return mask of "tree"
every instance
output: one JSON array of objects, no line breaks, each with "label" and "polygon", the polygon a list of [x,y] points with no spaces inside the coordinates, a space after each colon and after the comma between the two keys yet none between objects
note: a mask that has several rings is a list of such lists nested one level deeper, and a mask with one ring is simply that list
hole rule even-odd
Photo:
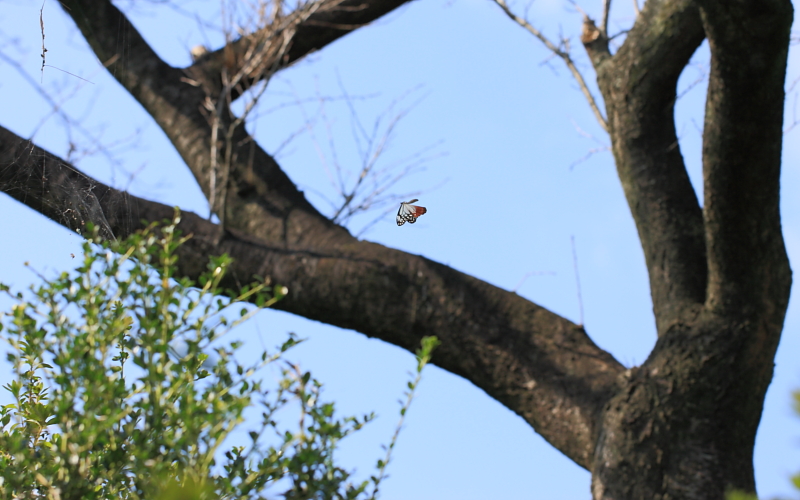
[{"label": "tree", "polygon": [[[582,327],[522,298],[430,260],[357,239],[318,213],[269,155],[250,140],[243,121],[229,111],[230,102],[286,66],[400,5],[389,2],[322,3],[298,7],[294,16],[278,16],[261,30],[202,56],[185,72],[161,61],[119,10],[107,3],[101,8],[78,2],[62,2],[97,55],[164,130],[198,181],[220,224],[187,214],[181,228],[195,236],[182,258],[181,273],[191,277],[198,273],[200,255],[228,253],[236,259],[232,279],[242,281],[253,275],[270,275],[292,291],[279,307],[296,314],[362,332],[412,351],[423,335],[436,334],[442,342],[433,363],[467,379],[526,420],[543,438],[591,473],[594,498],[721,498],[728,489],[754,490],[753,445],[788,302],[791,275],[781,233],[778,203],[785,75],[792,7],[789,2],[718,4],[686,1],[647,2],[621,45],[612,55],[605,13],[598,24],[586,19],[581,39],[595,69],[605,108],[605,121],[621,182],[639,233],[649,275],[658,340],[646,363],[629,370],[593,342]],[[86,220],[95,220],[119,238],[136,227],[130,221],[163,219],[171,209],[88,180],[57,158],[4,131],[0,185],[6,193],[68,227],[78,230]],[[689,181],[675,131],[674,112],[677,79],[702,41],[708,39],[712,54],[703,138],[704,199],[702,208]],[[120,32],[126,36],[125,54],[116,52]]]}]

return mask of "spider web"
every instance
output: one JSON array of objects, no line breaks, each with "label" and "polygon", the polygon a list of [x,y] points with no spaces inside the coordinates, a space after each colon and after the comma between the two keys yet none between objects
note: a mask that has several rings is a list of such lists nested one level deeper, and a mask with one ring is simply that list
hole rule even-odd
[{"label": "spider web", "polygon": [[[129,232],[135,226],[134,210],[119,204],[130,204],[130,197],[121,193],[133,182],[136,174],[126,167],[119,154],[134,146],[138,133],[117,139],[107,140],[106,125],[90,125],[97,92],[94,82],[106,70],[97,64],[87,65],[69,53],[76,50],[85,51],[71,40],[77,32],[73,26],[68,34],[58,32],[66,17],[58,8],[44,2],[37,10],[41,33],[33,33],[27,25],[18,29],[12,24],[4,23],[0,35],[0,72],[6,75],[5,86],[17,89],[26,110],[24,124],[20,134],[0,129],[3,139],[0,151],[0,190],[71,230],[84,235],[88,221],[93,223],[105,239],[116,239],[115,231]],[[103,164],[108,172],[97,177],[106,179],[109,187],[78,170],[84,164]],[[129,47],[125,32],[121,32],[118,39],[121,47]],[[51,154],[40,146],[51,147],[56,154]],[[31,12],[28,6],[21,15],[27,17]],[[127,186],[120,186],[120,179],[127,179]],[[33,61],[39,58],[40,62],[35,67]],[[7,122],[0,126],[15,126]]]},{"label": "spider web", "polygon": [[[131,197],[121,191],[111,188],[92,179],[61,159],[34,145],[31,141],[16,138],[6,131],[2,131],[3,144],[17,143],[14,148],[5,149],[0,156],[0,190],[64,226],[80,234],[85,234],[89,222],[95,225],[103,238],[113,240],[117,238],[112,227],[121,228],[126,235],[133,227],[133,211],[129,204]],[[114,224],[109,222],[106,213],[114,214]],[[118,220],[121,213],[124,217]]]}]

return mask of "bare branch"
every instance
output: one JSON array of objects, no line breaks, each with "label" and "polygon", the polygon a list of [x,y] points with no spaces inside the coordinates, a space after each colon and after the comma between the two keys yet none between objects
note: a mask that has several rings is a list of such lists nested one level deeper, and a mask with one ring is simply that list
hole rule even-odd
[{"label": "bare branch", "polygon": [[585,155],[570,164],[569,169],[572,170],[578,165],[588,160],[596,154],[611,151],[610,146],[600,146],[602,147],[597,147],[589,149]]},{"label": "bare branch", "polygon": [[[796,90],[798,83],[800,83],[800,77],[796,77],[788,87],[786,91],[787,95],[791,93],[793,95],[792,116],[791,122],[783,131],[784,135],[788,134],[791,131],[800,123],[800,119],[798,116],[798,99],[800,91]],[[800,40],[800,37],[795,36],[791,40]]]},{"label": "bare branch", "polygon": [[[223,21],[226,47],[232,47],[234,35],[240,35],[248,30],[255,30],[254,34],[241,39],[233,63],[223,66],[220,73],[221,87],[215,95],[214,89],[206,88],[207,94],[204,105],[211,130],[209,181],[209,218],[215,213],[224,227],[227,217],[227,200],[234,152],[238,147],[232,143],[237,130],[244,130],[244,124],[250,114],[256,107],[267,86],[267,82],[283,64],[298,27],[319,11],[336,8],[343,0],[313,0],[301,3],[289,13],[284,14],[279,0],[268,5],[262,2],[246,15],[248,26],[235,26],[223,13]],[[247,95],[243,111],[237,118],[231,110],[231,105],[236,98]],[[239,142],[253,140],[238,138]]]},{"label": "bare branch", "polygon": [[[300,59],[345,35],[366,25],[402,5],[409,0],[341,0],[334,2],[319,2],[324,4],[304,21],[298,24],[291,44],[280,63],[280,68],[287,67]],[[201,74],[212,76],[219,75],[224,67],[234,65],[232,72],[238,71],[238,60],[251,44],[251,39],[262,36],[258,31],[231,43],[197,60],[189,69],[197,78]],[[274,19],[282,20],[283,13]],[[263,29],[275,29],[269,26]],[[251,80],[248,85],[256,82]]]},{"label": "bare branch", "polygon": [[577,296],[579,311],[579,316],[580,320],[579,325],[583,327],[584,323],[583,305],[582,298],[581,289],[579,273],[577,252],[576,248],[574,235],[571,235],[571,243],[573,260],[573,264],[576,282],[576,286]]},{"label": "bare branch", "polygon": [[525,274],[511,291],[517,293],[518,291],[527,279],[532,276],[540,276],[545,275],[554,276],[557,274],[552,271],[532,271]]},{"label": "bare branch", "polygon": [[609,15],[611,3],[611,0],[602,0],[602,14],[600,26],[603,34],[608,38],[608,29]]},{"label": "bare branch", "polygon": [[573,170],[575,166],[587,160],[597,153],[606,152],[611,152],[611,146],[593,135],[585,131],[573,120],[572,122],[575,129],[580,135],[593,141],[598,144],[598,146],[590,149],[585,155],[572,163],[569,168]]},{"label": "bare branch", "polygon": [[43,17],[43,11],[45,3],[45,0],[44,0],[40,9],[40,27],[42,39],[42,49],[41,56],[42,60],[41,73],[42,82],[43,80],[43,76],[44,68],[46,64],[46,54],[47,50],[45,46],[45,35]]},{"label": "bare branch", "polygon": [[[427,146],[394,161],[387,159],[387,153],[401,122],[422,99],[417,100],[397,110],[419,87],[410,90],[392,101],[374,120],[371,126],[365,124],[356,107],[357,96],[351,96],[341,79],[337,77],[341,95],[334,98],[321,96],[318,89],[316,114],[309,113],[304,104],[305,100],[296,95],[295,102],[302,112],[311,141],[337,199],[333,200],[317,189],[305,187],[330,205],[329,218],[337,224],[349,227],[355,217],[366,212],[380,210],[379,214],[356,233],[359,237],[396,207],[398,201],[419,196],[423,192],[418,190],[396,194],[388,192],[402,180],[423,169],[427,163],[444,154],[436,151],[442,141]],[[341,162],[338,153],[337,142],[334,137],[334,122],[328,116],[328,102],[343,101],[349,113],[352,140],[357,150],[357,159]],[[318,137],[314,127],[320,121],[328,141],[325,145]]]},{"label": "bare branch", "polygon": [[[119,146],[129,143],[138,134],[110,143],[101,141],[100,137],[83,126],[83,120],[69,115],[65,109],[65,105],[81,88],[81,84],[74,85],[71,92],[65,95],[53,96],[45,87],[36,83],[34,78],[21,66],[19,62],[0,50],[0,59],[13,68],[25,82],[47,102],[51,109],[36,125],[28,135],[32,139],[36,136],[41,128],[54,116],[60,118],[69,146],[67,161],[77,161],[76,151],[84,158],[99,153],[103,155],[112,167],[112,180],[116,169],[120,169],[130,180],[133,174],[126,171],[121,161],[112,153],[112,149],[119,150]],[[88,142],[89,146],[82,145],[80,139],[74,136],[74,129]],[[84,82],[91,83],[86,80],[81,78]]]},{"label": "bare branch", "polygon": [[792,131],[800,123],[800,119],[798,119],[798,114],[797,110],[798,106],[798,94],[795,92],[794,96],[792,108],[792,119],[790,124],[783,130],[783,134],[785,135]]},{"label": "bare branch", "polygon": [[603,129],[608,131],[608,127],[607,122],[600,109],[585,80],[572,59],[568,51],[562,50],[543,35],[543,33],[534,27],[525,19],[514,14],[510,9],[504,0],[493,0],[503,10],[506,15],[537,38],[554,54],[562,59],[572,74],[589,104],[598,122]]},{"label": "bare branch", "polygon": [[681,91],[677,94],[676,100],[680,100],[682,98],[698,85],[707,79],[708,75],[708,66],[703,63],[690,63],[687,67],[692,66],[697,72],[697,77],[691,82]]}]

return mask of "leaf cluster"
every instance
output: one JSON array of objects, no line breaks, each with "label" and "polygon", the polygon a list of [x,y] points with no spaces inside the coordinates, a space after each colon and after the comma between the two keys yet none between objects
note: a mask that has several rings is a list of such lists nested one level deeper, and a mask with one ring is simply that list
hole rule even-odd
[{"label": "leaf cluster", "polygon": [[[222,338],[236,325],[278,300],[289,291],[262,281],[243,288],[238,295],[223,296],[220,283],[232,261],[226,256],[210,259],[207,272],[195,283],[175,275],[176,251],[187,238],[177,233],[178,214],[174,221],[151,227],[120,242],[104,242],[96,237],[85,242],[83,263],[72,273],[65,273],[32,287],[29,294],[13,293],[3,284],[0,291],[15,299],[13,309],[0,321],[0,335],[9,345],[8,359],[14,369],[14,380],[3,386],[14,400],[0,409],[0,499],[33,498],[63,499],[218,498],[265,498],[270,491],[292,499],[351,499],[367,497],[368,481],[352,485],[349,472],[336,465],[333,455],[341,439],[365,425],[373,416],[336,418],[334,404],[321,400],[321,384],[297,366],[282,361],[278,386],[266,391],[257,375],[261,369],[280,360],[283,353],[299,342],[293,334],[271,354],[264,350],[256,362],[242,363],[236,358],[242,344]],[[226,440],[236,428],[256,422],[243,445],[226,448]],[[297,428],[287,429],[276,414],[283,409],[300,409]],[[260,419],[245,418],[245,411],[260,413]]]}]

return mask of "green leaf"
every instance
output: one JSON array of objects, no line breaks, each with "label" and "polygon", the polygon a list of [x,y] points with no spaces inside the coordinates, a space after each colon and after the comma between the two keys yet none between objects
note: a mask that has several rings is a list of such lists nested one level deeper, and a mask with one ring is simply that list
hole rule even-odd
[{"label": "green leaf", "polygon": [[[211,259],[206,273],[196,279],[202,289],[192,289],[192,280],[176,277],[177,250],[184,241],[176,227],[180,213],[176,211],[175,219],[165,225],[150,224],[146,230],[114,243],[100,240],[97,227],[85,233],[84,260],[72,273],[64,273],[25,294],[20,293],[1,338],[8,343],[8,359],[17,367],[16,378],[3,386],[18,402],[0,407],[3,452],[0,459],[6,497],[31,498],[31,487],[66,484],[82,498],[117,498],[124,500],[147,498],[253,498],[274,484],[303,484],[303,498],[365,498],[366,480],[357,487],[348,482],[350,474],[332,460],[339,442],[375,416],[335,418],[335,404],[322,400],[321,384],[308,372],[285,371],[274,387],[268,389],[253,375],[301,341],[292,333],[273,357],[262,351],[259,363],[240,365],[233,356],[242,343],[220,341],[229,330],[225,308],[242,299],[261,307],[289,292],[277,286],[271,299],[262,280],[225,296],[217,284],[232,261],[227,255]],[[245,422],[244,415],[254,406],[262,413],[262,427],[248,431],[252,445],[225,449],[226,438]],[[305,415],[293,423],[283,417],[296,401],[300,397]],[[178,361],[169,345],[177,338],[185,342],[188,352]],[[282,436],[284,443],[271,447],[258,440],[263,434]],[[220,355],[212,370],[201,368],[209,358],[202,350],[208,348]],[[241,319],[254,307],[248,305],[239,309]]]}]

